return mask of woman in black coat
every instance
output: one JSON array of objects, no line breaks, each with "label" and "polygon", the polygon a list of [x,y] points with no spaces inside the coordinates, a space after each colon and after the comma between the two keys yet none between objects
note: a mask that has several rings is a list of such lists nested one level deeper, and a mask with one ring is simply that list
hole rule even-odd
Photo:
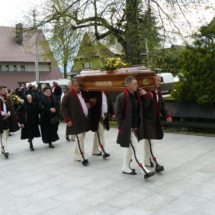
[{"label": "woman in black coat", "polygon": [[58,123],[58,118],[59,104],[55,98],[51,95],[51,88],[49,87],[45,87],[43,88],[44,96],[42,96],[39,102],[39,110],[41,114],[41,131],[43,143],[48,143],[50,148],[54,148],[54,146],[52,144],[52,142],[54,142],[58,140],[59,138],[58,134],[57,134],[59,122]]},{"label": "woman in black coat", "polygon": [[19,110],[19,122],[22,129],[21,132],[21,139],[28,139],[28,141],[30,145],[30,150],[33,151],[34,151],[33,142],[32,142],[35,137],[40,137],[40,133],[38,125],[39,125],[38,109],[37,108],[36,104],[33,102],[32,97],[31,95],[27,95],[25,102],[22,105]]}]

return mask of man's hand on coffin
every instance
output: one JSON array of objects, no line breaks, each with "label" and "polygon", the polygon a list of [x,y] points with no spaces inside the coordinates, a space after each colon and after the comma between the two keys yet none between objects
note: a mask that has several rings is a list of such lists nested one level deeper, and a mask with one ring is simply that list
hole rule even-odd
[{"label": "man's hand on coffin", "polygon": [[149,93],[152,98],[153,96],[152,92],[147,92]]},{"label": "man's hand on coffin", "polygon": [[138,91],[137,91],[140,96],[145,95],[148,93],[143,89],[139,88],[138,87]]},{"label": "man's hand on coffin", "polygon": [[86,103],[86,106],[89,110],[91,107],[90,103]]},{"label": "man's hand on coffin", "polygon": [[68,127],[71,127],[73,125],[72,121],[69,121],[67,124]]}]

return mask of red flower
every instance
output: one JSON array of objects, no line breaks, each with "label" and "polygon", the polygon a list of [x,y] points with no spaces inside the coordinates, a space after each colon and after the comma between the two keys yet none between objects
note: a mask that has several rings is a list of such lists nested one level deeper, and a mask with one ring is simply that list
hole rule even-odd
[{"label": "red flower", "polygon": [[80,152],[81,155],[83,155],[83,152]]},{"label": "red flower", "polygon": [[102,145],[99,146],[102,148],[104,148],[104,146]]},{"label": "red flower", "polygon": [[132,162],[132,159],[130,159],[130,162]]},{"label": "red flower", "polygon": [[156,161],[156,157],[153,157],[153,160]]},{"label": "red flower", "polygon": [[142,167],[142,163],[139,163],[138,166],[141,167]]}]

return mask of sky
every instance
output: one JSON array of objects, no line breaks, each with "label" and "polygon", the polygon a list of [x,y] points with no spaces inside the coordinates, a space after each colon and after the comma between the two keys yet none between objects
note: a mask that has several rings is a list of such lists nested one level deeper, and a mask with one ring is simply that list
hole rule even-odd
[{"label": "sky", "polygon": [[42,0],[1,0],[0,5],[0,26],[8,26],[12,27],[16,24],[22,21],[23,17],[23,15],[33,9],[32,7],[36,7],[35,6],[39,7],[39,5],[44,1]]}]

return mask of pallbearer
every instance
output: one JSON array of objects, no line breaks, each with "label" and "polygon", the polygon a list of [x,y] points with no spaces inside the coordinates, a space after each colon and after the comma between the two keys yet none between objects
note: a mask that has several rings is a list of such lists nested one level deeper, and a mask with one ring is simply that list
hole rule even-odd
[{"label": "pallbearer", "polygon": [[86,97],[80,89],[80,84],[79,80],[74,79],[71,81],[72,87],[72,88],[69,92],[64,95],[61,105],[61,110],[64,120],[67,124],[66,136],[67,135],[74,135],[75,137],[75,160],[77,161],[81,161],[84,166],[87,166],[89,163],[84,151],[84,141],[85,135],[88,130],[88,124],[87,120],[88,112],[88,108],[90,108],[90,104],[86,102]]},{"label": "pallbearer", "polygon": [[[151,172],[145,167],[140,151],[139,143],[138,142],[144,138],[143,131],[143,110],[147,105],[149,101],[149,97],[143,98],[144,95],[147,95],[146,91],[138,88],[137,80],[133,76],[128,76],[125,80],[126,89],[117,97],[116,110],[116,118],[118,126],[119,133],[118,134],[117,142],[121,147],[125,147],[124,161],[122,171],[125,174],[136,175],[135,170],[130,168],[130,162],[133,154],[135,160],[142,171],[145,179],[146,179],[154,175],[154,172]],[[139,91],[139,95],[137,92],[137,89]]]},{"label": "pallbearer", "polygon": [[115,120],[115,114],[110,94],[108,92],[100,91],[96,91],[94,92],[90,92],[92,98],[90,102],[92,108],[89,109],[89,120],[90,130],[96,133],[94,133],[93,145],[92,154],[96,156],[101,156],[103,153],[103,157],[105,158],[111,156],[106,151],[105,147],[104,130],[108,130],[110,129],[109,124],[109,116],[112,116],[112,120]]},{"label": "pallbearer", "polygon": [[161,114],[167,119],[167,123],[172,121],[172,116],[168,111],[165,104],[160,90],[159,89],[161,82],[161,77],[157,75],[155,77],[154,75],[154,80],[155,90],[151,91],[152,95],[145,95],[150,97],[150,101],[151,101],[148,107],[143,111],[144,125],[144,136],[145,140],[144,145],[144,154],[145,152],[144,161],[145,165],[149,167],[155,167],[155,171],[158,172],[164,171],[164,167],[158,163],[158,162],[155,156],[154,149],[154,140],[157,139],[162,139],[163,137],[163,132],[160,123],[160,114]]}]

